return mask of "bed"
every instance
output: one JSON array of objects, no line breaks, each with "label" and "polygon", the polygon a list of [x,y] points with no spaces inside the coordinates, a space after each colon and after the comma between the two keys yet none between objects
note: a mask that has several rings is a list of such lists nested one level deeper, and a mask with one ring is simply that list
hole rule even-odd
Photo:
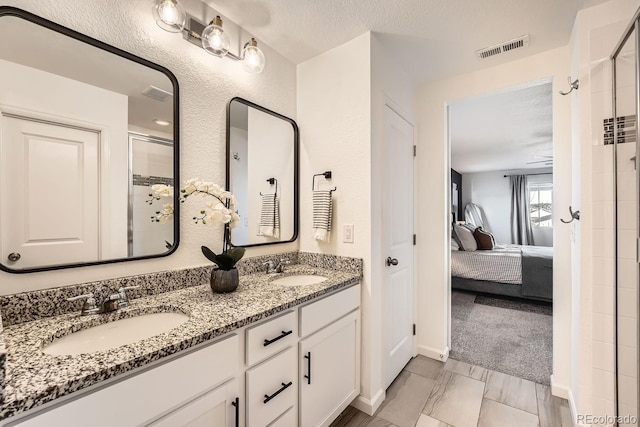
[{"label": "bed", "polygon": [[553,248],[549,247],[513,245],[496,245],[495,249],[471,251],[452,250],[451,255],[452,288],[522,298],[545,301],[552,301],[553,291]]}]

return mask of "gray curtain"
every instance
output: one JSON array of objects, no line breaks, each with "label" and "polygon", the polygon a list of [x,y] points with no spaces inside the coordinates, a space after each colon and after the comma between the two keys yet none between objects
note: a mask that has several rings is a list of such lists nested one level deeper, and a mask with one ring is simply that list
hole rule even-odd
[{"label": "gray curtain", "polygon": [[527,179],[526,175],[510,175],[511,193],[511,236],[513,244],[526,245],[534,245],[533,235],[531,223],[529,201],[529,197],[527,189]]}]

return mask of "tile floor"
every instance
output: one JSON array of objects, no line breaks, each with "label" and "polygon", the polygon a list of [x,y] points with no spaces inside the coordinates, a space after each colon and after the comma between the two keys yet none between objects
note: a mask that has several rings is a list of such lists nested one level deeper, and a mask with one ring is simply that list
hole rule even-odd
[{"label": "tile floor", "polygon": [[386,399],[374,416],[369,416],[349,406],[334,422],[330,427],[498,427],[513,426],[568,427],[572,426],[568,401],[551,396],[549,387],[544,385],[451,359],[444,364],[420,355],[411,360],[387,391]]}]

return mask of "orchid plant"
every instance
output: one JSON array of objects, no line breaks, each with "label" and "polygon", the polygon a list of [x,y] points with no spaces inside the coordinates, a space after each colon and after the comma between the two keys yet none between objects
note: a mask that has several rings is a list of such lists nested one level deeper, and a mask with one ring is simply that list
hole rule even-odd
[{"label": "orchid plant", "polygon": [[[222,270],[231,270],[244,255],[246,249],[239,247],[234,247],[230,242],[230,229],[235,227],[238,223],[240,218],[236,211],[236,197],[215,183],[203,181],[196,179],[188,179],[180,190],[179,202],[184,203],[188,198],[199,197],[205,200],[205,206],[200,210],[199,215],[193,217],[194,223],[210,224],[221,223],[225,225],[225,236],[222,253],[216,254],[207,247],[202,245],[201,249],[205,257],[214,263]],[[152,186],[153,193],[149,194],[150,199],[146,201],[151,205],[155,201],[174,196],[174,191],[172,186],[157,184]],[[174,211],[173,203],[164,203],[162,209],[156,212],[150,219],[154,222],[166,222],[173,219]]]}]

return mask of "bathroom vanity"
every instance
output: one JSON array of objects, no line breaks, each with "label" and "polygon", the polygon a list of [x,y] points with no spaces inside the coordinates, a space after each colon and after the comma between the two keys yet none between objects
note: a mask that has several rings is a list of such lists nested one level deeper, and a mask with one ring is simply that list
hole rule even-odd
[{"label": "bathroom vanity", "polygon": [[[212,294],[208,285],[194,286],[131,300],[129,307],[107,315],[80,316],[76,313],[40,319],[5,328],[3,335],[7,349],[6,379],[4,401],[0,408],[1,426],[151,426],[327,426],[359,394],[360,374],[360,275],[296,264],[282,274],[243,274],[238,290],[230,294]],[[150,313],[183,313],[189,319],[167,332],[115,348],[79,354],[46,354],[47,347],[61,338],[96,325],[143,316]],[[319,276],[319,283],[295,285],[297,277]],[[286,277],[285,285],[275,284]]]}]

